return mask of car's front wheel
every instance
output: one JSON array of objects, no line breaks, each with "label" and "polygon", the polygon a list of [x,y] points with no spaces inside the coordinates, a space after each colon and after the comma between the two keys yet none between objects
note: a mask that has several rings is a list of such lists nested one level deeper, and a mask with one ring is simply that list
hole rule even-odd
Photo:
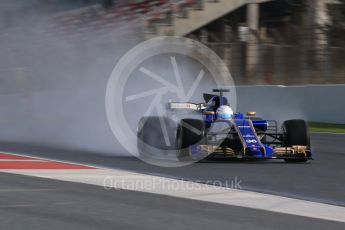
[{"label": "car's front wheel", "polygon": [[[283,123],[283,128],[282,126],[283,134],[283,143],[284,147],[303,146],[304,146],[310,149],[310,139],[308,127],[307,122],[304,120],[288,120]],[[295,158],[285,158],[285,161],[289,163],[304,162],[308,161],[308,160],[307,156],[302,155]]]}]

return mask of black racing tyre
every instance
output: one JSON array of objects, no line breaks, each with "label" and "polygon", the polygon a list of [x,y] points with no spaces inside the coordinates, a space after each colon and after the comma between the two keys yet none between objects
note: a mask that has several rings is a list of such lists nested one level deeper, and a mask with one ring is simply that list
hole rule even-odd
[{"label": "black racing tyre", "polygon": [[[310,138],[307,121],[303,120],[288,120],[283,123],[282,129],[283,131],[283,146],[286,147],[291,147],[297,145],[310,147]],[[285,159],[286,162],[305,162],[309,160],[304,157],[300,158],[302,159]]]},{"label": "black racing tyre", "polygon": [[[150,116],[148,117],[143,117],[140,121],[138,127],[138,131],[137,136],[138,138],[137,145],[139,153],[142,156],[151,158],[157,156],[167,153],[172,150],[175,150],[175,135],[176,123],[171,119],[166,117]],[[162,126],[162,122],[164,122],[164,126]]]},{"label": "black racing tyre", "polygon": [[203,121],[202,120],[194,119],[182,119],[179,125],[178,126],[176,136],[176,155],[179,161],[188,161],[192,160],[190,152],[190,146],[198,143],[203,140],[203,139],[205,135],[205,125]]}]

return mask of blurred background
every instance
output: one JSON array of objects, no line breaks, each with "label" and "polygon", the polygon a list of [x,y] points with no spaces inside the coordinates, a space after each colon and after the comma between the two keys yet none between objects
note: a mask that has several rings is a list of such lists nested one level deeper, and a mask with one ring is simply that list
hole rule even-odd
[{"label": "blurred background", "polygon": [[[1,59],[1,72],[7,75],[14,75],[18,78],[31,75],[33,70],[22,65],[21,60],[16,59],[16,47],[8,47],[16,41],[32,46],[57,46],[54,41],[64,42],[64,46],[73,44],[74,56],[82,55],[84,59],[94,52],[90,44],[97,41],[104,44],[100,49],[108,50],[105,40],[109,41],[120,36],[125,39],[125,46],[119,45],[121,41],[117,40],[113,45],[117,45],[117,49],[129,46],[131,38],[135,42],[157,36],[166,35],[186,36],[200,41],[213,49],[226,62],[237,84],[283,84],[287,85],[302,84],[345,83],[344,67],[342,58],[345,54],[345,0],[339,0],[151,0],[31,0],[21,1],[1,0]],[[74,59],[70,65],[83,65]]]},{"label": "blurred background", "polygon": [[[24,0],[0,0],[0,143],[26,143],[66,149],[113,153],[123,151],[112,135],[105,114],[105,90],[108,79],[117,61],[129,50],[142,41],[158,36],[167,35],[183,36],[194,39],[208,46],[222,58],[228,67],[237,86],[242,85],[237,91],[240,111],[257,110],[259,114],[269,119],[282,119],[303,118],[310,121],[345,123],[345,109],[341,109],[341,100],[344,96],[345,72],[345,0]],[[293,86],[286,88],[280,88],[276,85]],[[140,79],[133,87],[141,86]]]}]

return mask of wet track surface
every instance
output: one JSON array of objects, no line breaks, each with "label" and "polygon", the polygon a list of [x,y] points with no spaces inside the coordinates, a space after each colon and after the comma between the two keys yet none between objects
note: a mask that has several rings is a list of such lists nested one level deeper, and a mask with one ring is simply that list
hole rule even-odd
[{"label": "wet track surface", "polygon": [[177,168],[164,168],[152,166],[130,157],[118,157],[79,152],[70,152],[39,148],[21,145],[5,144],[1,144],[1,150],[6,151],[20,152],[37,156],[90,164],[103,167],[123,169],[144,173],[169,177],[209,183],[216,182],[223,185],[231,185],[231,181],[240,180],[242,189],[255,191],[320,202],[338,205],[345,206],[345,199],[344,195],[345,187],[345,169],[344,165],[345,159],[345,135],[319,134],[312,134],[312,143],[315,160],[305,164],[287,164],[282,161],[272,161],[238,162],[229,161],[225,162],[199,163],[185,167]]},{"label": "wet track surface", "polygon": [[0,229],[10,229],[14,230],[25,229],[63,229],[67,230],[84,229],[168,229],[201,229],[280,229],[304,229],[311,228],[315,230],[328,229],[344,229],[344,223],[316,219],[252,209],[177,198],[122,190],[107,190],[101,187],[83,184],[73,183],[4,173],[0,173]]}]

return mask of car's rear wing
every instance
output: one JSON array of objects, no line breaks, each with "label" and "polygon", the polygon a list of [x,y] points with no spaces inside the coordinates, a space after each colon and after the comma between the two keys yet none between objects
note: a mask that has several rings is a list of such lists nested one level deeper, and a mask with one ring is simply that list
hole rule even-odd
[{"label": "car's rear wing", "polygon": [[205,104],[201,103],[202,104],[198,104],[186,102],[169,102],[168,104],[168,108],[172,110],[179,109],[184,109],[197,111],[201,111],[205,109]]}]

